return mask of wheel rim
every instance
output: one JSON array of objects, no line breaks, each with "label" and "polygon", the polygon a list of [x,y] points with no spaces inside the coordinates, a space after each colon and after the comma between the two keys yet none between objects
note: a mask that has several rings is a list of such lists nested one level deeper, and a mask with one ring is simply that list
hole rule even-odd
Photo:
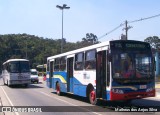
[{"label": "wheel rim", "polygon": [[58,84],[56,89],[57,93],[58,95],[60,92],[60,88]]},{"label": "wheel rim", "polygon": [[95,91],[91,91],[91,92],[90,96],[92,101],[94,102],[96,98],[96,96]]}]

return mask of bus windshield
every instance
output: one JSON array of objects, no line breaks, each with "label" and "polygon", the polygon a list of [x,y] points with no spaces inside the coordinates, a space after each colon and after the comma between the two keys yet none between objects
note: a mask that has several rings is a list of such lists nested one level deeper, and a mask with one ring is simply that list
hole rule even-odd
[{"label": "bus windshield", "polygon": [[153,64],[152,66],[151,52],[141,51],[116,51],[112,53],[112,66],[113,78],[127,78],[125,79],[134,78],[147,78],[145,79],[152,77],[153,73],[152,75],[152,71],[153,69],[152,68]]},{"label": "bus windshield", "polygon": [[31,72],[31,75],[38,75],[38,73],[36,72]]},{"label": "bus windshield", "polygon": [[27,72],[31,71],[30,70],[29,66],[29,62],[27,61],[13,61],[15,62],[10,62],[9,65],[9,71],[13,73]]}]

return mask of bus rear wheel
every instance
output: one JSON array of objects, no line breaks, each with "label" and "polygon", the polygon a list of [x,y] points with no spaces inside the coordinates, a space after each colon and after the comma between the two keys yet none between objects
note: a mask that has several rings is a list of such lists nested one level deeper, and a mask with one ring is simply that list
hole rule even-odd
[{"label": "bus rear wheel", "polygon": [[91,90],[89,94],[89,100],[92,105],[95,105],[97,102],[96,96],[96,92],[93,90]]},{"label": "bus rear wheel", "polygon": [[9,86],[8,81],[7,79],[7,84],[5,85]]},{"label": "bus rear wheel", "polygon": [[57,95],[61,96],[59,95],[61,95],[60,89],[60,86],[58,82],[56,85],[56,91]]},{"label": "bus rear wheel", "polygon": [[27,89],[28,85],[29,84],[24,84],[24,88],[25,86]]},{"label": "bus rear wheel", "polygon": [[6,84],[4,78],[3,77],[3,82],[5,86]]}]

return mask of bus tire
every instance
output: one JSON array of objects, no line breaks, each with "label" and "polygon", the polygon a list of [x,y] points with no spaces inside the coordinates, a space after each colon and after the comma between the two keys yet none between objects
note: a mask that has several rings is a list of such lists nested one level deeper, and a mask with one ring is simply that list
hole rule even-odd
[{"label": "bus tire", "polygon": [[3,81],[4,85],[6,85],[4,78]]},{"label": "bus tire", "polygon": [[9,86],[8,81],[7,79],[7,84],[5,85]]},{"label": "bus tire", "polygon": [[25,86],[27,89],[28,85],[29,84],[24,84],[24,88]]},{"label": "bus tire", "polygon": [[61,96],[59,95],[61,95],[60,88],[60,84],[58,82],[56,85],[56,91],[57,95]]},{"label": "bus tire", "polygon": [[8,83],[8,79],[7,82],[7,86],[10,87],[11,87],[11,84]]},{"label": "bus tire", "polygon": [[97,101],[96,96],[96,92],[92,89],[89,94],[89,100],[92,105],[96,105]]}]

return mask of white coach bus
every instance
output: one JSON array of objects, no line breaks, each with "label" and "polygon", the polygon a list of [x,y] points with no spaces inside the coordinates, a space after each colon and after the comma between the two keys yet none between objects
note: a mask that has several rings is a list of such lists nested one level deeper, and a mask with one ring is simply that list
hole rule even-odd
[{"label": "white coach bus", "polygon": [[14,85],[25,85],[25,87],[29,86],[27,85],[31,83],[30,74],[29,60],[25,59],[11,59],[7,60],[7,61],[3,63],[2,68],[2,76],[4,83],[4,85],[9,85],[7,86]]}]

